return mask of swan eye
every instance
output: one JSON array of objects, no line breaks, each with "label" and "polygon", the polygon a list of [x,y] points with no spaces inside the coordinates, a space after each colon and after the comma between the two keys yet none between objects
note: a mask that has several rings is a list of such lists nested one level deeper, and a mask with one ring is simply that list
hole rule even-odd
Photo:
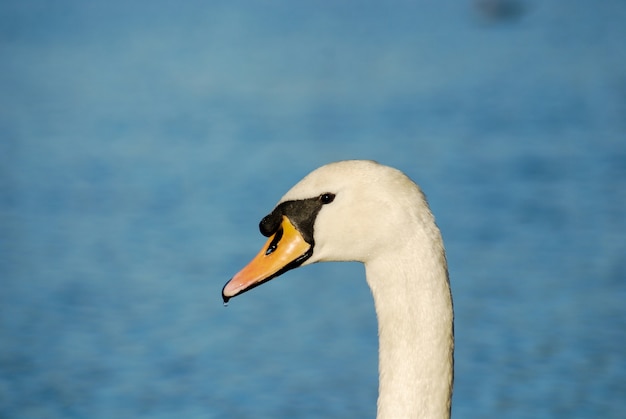
[{"label": "swan eye", "polygon": [[332,202],[333,202],[334,198],[335,198],[335,194],[329,193],[325,193],[321,195],[320,194],[319,199],[322,204],[328,204]]}]

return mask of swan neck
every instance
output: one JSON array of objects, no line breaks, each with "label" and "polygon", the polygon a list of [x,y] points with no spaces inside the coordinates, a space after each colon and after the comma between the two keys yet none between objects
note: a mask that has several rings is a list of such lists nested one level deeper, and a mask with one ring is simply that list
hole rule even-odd
[{"label": "swan neck", "polygon": [[378,418],[449,418],[453,376],[453,310],[443,246],[416,250],[409,245],[406,250],[366,263],[367,280],[372,291],[378,319],[379,339],[379,383]]}]

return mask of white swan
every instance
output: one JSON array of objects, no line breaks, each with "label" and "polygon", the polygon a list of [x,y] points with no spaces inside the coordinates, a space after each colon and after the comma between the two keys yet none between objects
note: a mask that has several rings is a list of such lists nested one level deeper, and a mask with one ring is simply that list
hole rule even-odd
[{"label": "white swan", "polygon": [[312,172],[292,188],[279,202],[275,209],[260,222],[260,230],[269,239],[257,256],[224,286],[222,295],[225,302],[233,297],[296,267],[322,261],[359,261],[365,264],[367,280],[374,298],[379,330],[379,379],[378,418],[449,418],[453,377],[453,309],[443,242],[425,198],[418,186],[400,171],[371,161],[354,160],[331,163]]}]

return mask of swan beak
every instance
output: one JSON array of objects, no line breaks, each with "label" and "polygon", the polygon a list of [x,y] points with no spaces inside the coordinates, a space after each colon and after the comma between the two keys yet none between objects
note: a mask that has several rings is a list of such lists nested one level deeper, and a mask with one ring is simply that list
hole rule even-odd
[{"label": "swan beak", "polygon": [[298,266],[311,255],[312,245],[307,242],[287,217],[283,216],[282,222],[276,233],[270,237],[259,253],[225,285],[222,291],[222,296],[225,303],[231,298],[250,289],[270,280],[288,270]]}]

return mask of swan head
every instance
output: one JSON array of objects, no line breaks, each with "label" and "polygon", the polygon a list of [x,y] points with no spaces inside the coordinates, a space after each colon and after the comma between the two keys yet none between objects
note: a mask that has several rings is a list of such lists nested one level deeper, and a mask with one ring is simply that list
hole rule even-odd
[{"label": "swan head", "polygon": [[414,234],[416,226],[429,224],[419,222],[426,217],[432,222],[432,216],[422,193],[418,186],[399,170],[370,161],[352,160],[333,163],[318,168],[305,177],[283,196],[271,213],[262,219],[259,228],[268,240],[256,257],[224,286],[222,295],[225,302],[233,297],[272,279],[293,268],[323,261],[357,261],[365,263],[373,259],[395,251],[406,242],[407,235]]}]

